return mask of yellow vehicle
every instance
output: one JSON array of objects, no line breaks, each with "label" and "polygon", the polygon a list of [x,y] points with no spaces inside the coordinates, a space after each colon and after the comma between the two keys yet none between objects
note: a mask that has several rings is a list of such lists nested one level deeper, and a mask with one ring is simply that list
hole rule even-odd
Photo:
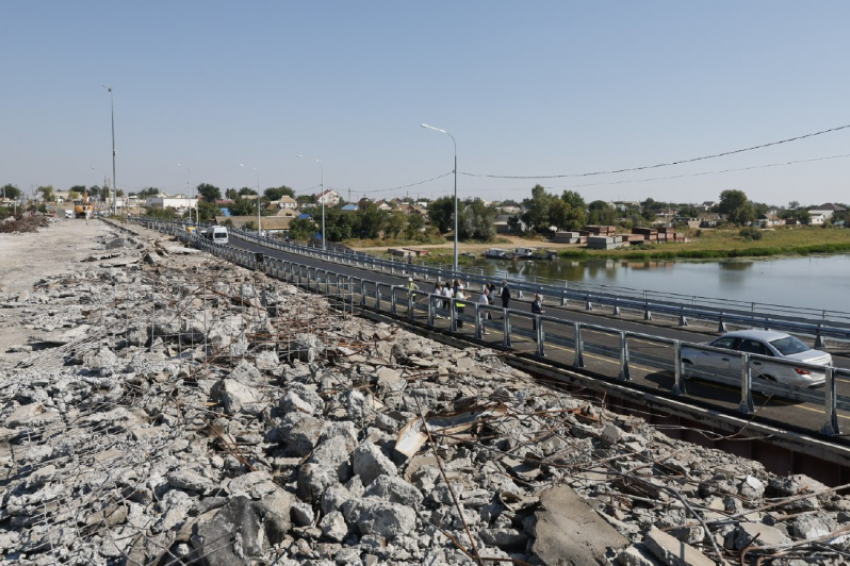
[{"label": "yellow vehicle", "polygon": [[195,226],[186,226],[185,229],[189,234],[196,234],[196,232],[197,230]]},{"label": "yellow vehicle", "polygon": [[86,190],[82,199],[74,200],[74,212],[75,218],[88,218],[94,216],[94,204],[90,200],[90,199]]}]

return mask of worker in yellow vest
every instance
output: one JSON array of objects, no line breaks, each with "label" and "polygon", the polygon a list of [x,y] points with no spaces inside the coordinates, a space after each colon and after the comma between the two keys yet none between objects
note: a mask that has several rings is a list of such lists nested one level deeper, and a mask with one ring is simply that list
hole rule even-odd
[{"label": "worker in yellow vest", "polygon": [[412,300],[416,301],[416,293],[419,289],[418,285],[413,281],[412,277],[408,277],[408,282],[406,287],[408,290]]}]

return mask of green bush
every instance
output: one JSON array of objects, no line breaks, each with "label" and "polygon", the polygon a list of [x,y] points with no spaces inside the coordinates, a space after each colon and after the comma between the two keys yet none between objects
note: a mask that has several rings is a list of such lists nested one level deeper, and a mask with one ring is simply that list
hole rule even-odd
[{"label": "green bush", "polygon": [[743,239],[756,241],[762,239],[763,235],[761,230],[753,227],[747,227],[739,230],[739,236],[743,238]]}]

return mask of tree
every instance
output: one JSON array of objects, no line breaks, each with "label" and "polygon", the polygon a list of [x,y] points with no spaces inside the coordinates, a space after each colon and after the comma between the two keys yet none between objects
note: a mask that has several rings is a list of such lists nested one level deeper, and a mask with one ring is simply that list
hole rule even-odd
[{"label": "tree", "polygon": [[197,191],[203,198],[207,202],[212,203],[217,200],[221,199],[221,190],[217,187],[213,185],[206,183],[202,183],[197,186]]},{"label": "tree", "polygon": [[354,219],[352,215],[342,210],[342,206],[335,206],[333,207],[326,207],[325,214],[325,225],[326,237],[328,241],[338,242],[353,237],[354,233]]},{"label": "tree", "polygon": [[588,206],[589,211],[588,220],[588,224],[599,225],[613,225],[617,222],[618,212],[606,202],[601,200],[592,201]]},{"label": "tree", "polygon": [[495,209],[486,206],[482,200],[477,198],[464,201],[459,209],[460,218],[459,216],[458,239],[472,239],[484,241],[492,240],[495,235],[495,229],[493,225],[493,220],[496,215]]},{"label": "tree", "polygon": [[579,193],[574,191],[566,190],[562,194],[561,199],[573,208],[581,209],[583,212],[587,207],[587,206],[584,200]]},{"label": "tree", "polygon": [[356,234],[363,238],[373,239],[378,237],[384,228],[387,216],[386,212],[380,209],[372,201],[359,206],[358,210],[354,213],[355,217],[354,229]]},{"label": "tree", "polygon": [[53,201],[54,197],[53,193],[54,189],[52,185],[48,185],[46,186],[39,186],[36,190],[37,193],[41,193],[44,201]]},{"label": "tree", "polygon": [[557,231],[560,231],[569,221],[570,205],[562,199],[553,199],[552,203],[549,209],[549,224],[555,226]]},{"label": "tree", "polygon": [[691,205],[686,205],[678,208],[678,215],[681,216],[691,218],[695,218],[699,216],[699,210],[695,206]]},{"label": "tree", "polygon": [[5,184],[0,190],[0,195],[7,199],[16,200],[20,198],[21,194],[21,190],[17,187],[11,184]]},{"label": "tree", "polygon": [[239,197],[240,196],[251,195],[257,195],[257,191],[253,189],[248,187],[242,187],[238,192]]},{"label": "tree", "polygon": [[296,240],[308,240],[313,238],[316,234],[318,230],[315,224],[311,218],[294,218],[290,224],[289,231],[290,237]]},{"label": "tree", "polygon": [[198,211],[201,222],[210,222],[214,220],[216,216],[220,214],[220,209],[213,203],[202,199],[198,201]]},{"label": "tree", "polygon": [[236,201],[239,197],[239,194],[237,190],[231,188],[226,190],[224,195],[226,199],[232,200]]},{"label": "tree", "polygon": [[441,197],[429,203],[428,208],[428,215],[433,225],[443,234],[444,234],[454,229],[454,197]]},{"label": "tree", "polygon": [[719,212],[725,216],[728,221],[738,225],[744,225],[755,220],[755,211],[753,206],[744,192],[739,190],[725,190],[720,195],[720,201],[718,206]]},{"label": "tree", "polygon": [[796,215],[802,225],[811,225],[811,220],[810,211],[803,209],[797,211]]},{"label": "tree", "polygon": [[554,198],[553,195],[546,193],[545,188],[539,184],[532,188],[532,195],[530,199],[523,199],[523,205],[526,210],[522,216],[522,220],[535,231],[540,233],[549,231],[548,218],[549,209]]},{"label": "tree", "polygon": [[288,196],[294,199],[295,197],[295,193],[293,189],[289,187],[285,186],[274,188],[267,188],[264,192],[265,197],[270,201],[275,201],[279,200],[283,196]]},{"label": "tree", "polygon": [[425,218],[421,214],[413,212],[409,215],[405,235],[407,239],[419,239],[422,234],[422,230],[425,226]]},{"label": "tree", "polygon": [[296,198],[297,203],[300,205],[311,203],[316,203],[315,195],[310,194],[308,195],[298,195]]},{"label": "tree", "polygon": [[788,208],[792,210],[797,210],[800,206],[800,205],[799,201],[790,201],[788,204]]},{"label": "tree", "polygon": [[395,210],[388,215],[386,222],[386,232],[394,238],[397,238],[399,234],[406,228],[408,222],[407,215],[400,211]]}]

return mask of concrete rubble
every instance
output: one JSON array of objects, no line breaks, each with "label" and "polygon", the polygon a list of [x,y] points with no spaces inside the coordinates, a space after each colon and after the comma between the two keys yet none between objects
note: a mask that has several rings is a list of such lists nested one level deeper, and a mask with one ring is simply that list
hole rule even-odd
[{"label": "concrete rubble", "polygon": [[209,566],[251,564],[525,564],[657,566],[747,564],[782,566],[850,564],[850,501],[806,476],[777,477],[752,461],[668,438],[640,419],[608,412],[604,407],[546,386],[504,364],[498,352],[482,348],[454,349],[403,329],[336,311],[334,301],[211,258],[183,252],[173,241],[153,242],[145,232],[103,241],[104,254],[61,276],[43,279],[24,295],[0,296],[0,324],[25,323],[31,334],[28,343],[3,345],[3,350],[28,356],[15,364],[0,363],[0,556],[16,564],[197,564]]}]

